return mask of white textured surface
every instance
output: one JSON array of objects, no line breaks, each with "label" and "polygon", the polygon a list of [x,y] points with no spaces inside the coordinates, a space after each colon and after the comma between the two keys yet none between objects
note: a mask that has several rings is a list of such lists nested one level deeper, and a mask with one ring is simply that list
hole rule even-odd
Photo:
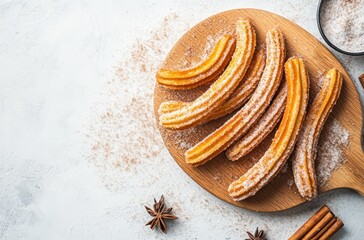
[{"label": "white textured surface", "polygon": [[[246,7],[262,8],[285,16],[299,24],[320,39],[315,20],[316,1],[263,1],[155,0],[136,1],[132,0],[96,1],[4,1],[0,2],[0,147],[0,239],[7,239],[243,239],[247,230],[253,231],[256,226],[266,229],[269,239],[285,239],[296,229],[322,204],[327,203],[346,225],[335,239],[362,239],[364,227],[360,220],[364,218],[364,198],[349,190],[342,190],[331,192],[308,204],[280,213],[256,213],[231,206],[210,195],[191,180],[175,163],[163,147],[154,158],[140,159],[132,169],[109,172],[107,167],[103,172],[88,160],[90,145],[85,135],[93,124],[94,106],[103,104],[109,81],[115,77],[115,68],[129,51],[135,39],[143,39],[161,24],[165,16],[173,14],[179,17],[173,21],[175,30],[170,33],[171,43],[179,38],[187,28],[211,15],[228,9]],[[153,198],[165,193],[168,205],[174,206],[174,212],[180,219],[171,225],[167,236],[143,226],[149,218],[143,206],[151,203]],[[355,79],[363,70],[364,58],[354,58],[336,54]],[[110,190],[104,186],[109,174],[117,181],[123,182],[115,189]],[[155,145],[161,147],[161,140],[157,136]],[[126,95],[121,101],[130,102],[130,96]],[[161,159],[158,166],[151,160]]]}]

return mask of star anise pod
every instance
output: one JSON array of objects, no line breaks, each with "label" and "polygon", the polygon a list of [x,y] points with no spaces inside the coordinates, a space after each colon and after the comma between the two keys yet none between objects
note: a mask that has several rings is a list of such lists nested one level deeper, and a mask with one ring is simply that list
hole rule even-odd
[{"label": "star anise pod", "polygon": [[244,239],[247,240],[268,240],[265,237],[264,231],[262,230],[259,231],[259,230],[257,227],[256,230],[254,234],[254,235],[251,233],[247,231],[247,233],[249,237],[249,239]]},{"label": "star anise pod", "polygon": [[167,232],[167,226],[165,220],[174,220],[178,218],[172,214],[171,215],[172,208],[170,208],[166,209],[163,194],[158,202],[154,199],[153,211],[150,207],[145,206],[147,212],[154,218],[145,225],[149,225],[152,230],[156,227],[157,227],[161,230],[160,231],[166,234]]}]

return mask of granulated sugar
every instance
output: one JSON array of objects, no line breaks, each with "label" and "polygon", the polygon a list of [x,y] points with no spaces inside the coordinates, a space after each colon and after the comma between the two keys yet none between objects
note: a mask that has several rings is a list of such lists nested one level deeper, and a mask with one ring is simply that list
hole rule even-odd
[{"label": "granulated sugar", "polygon": [[191,136],[194,136],[199,135],[197,128],[193,127],[188,129],[176,131],[164,129],[164,128],[161,129],[168,138],[171,141],[176,144],[177,144],[177,147],[186,150],[190,148],[194,145],[191,140]]},{"label": "granulated sugar", "polygon": [[325,125],[320,138],[317,151],[316,165],[318,186],[320,187],[324,186],[334,170],[335,170],[345,161],[345,157],[343,153],[344,148],[348,146],[350,136],[347,130],[336,120],[329,120]]},{"label": "granulated sugar", "polygon": [[321,19],[322,26],[326,36],[333,44],[342,49],[347,51],[354,52],[359,52],[364,51],[364,0],[325,0],[322,6]]}]

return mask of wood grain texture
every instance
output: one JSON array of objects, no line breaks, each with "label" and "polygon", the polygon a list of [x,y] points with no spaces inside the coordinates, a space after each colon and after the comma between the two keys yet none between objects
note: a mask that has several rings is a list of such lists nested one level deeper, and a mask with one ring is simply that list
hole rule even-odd
[{"label": "wood grain texture", "polygon": [[[362,174],[364,170],[364,156],[360,144],[360,136],[362,120],[359,98],[356,90],[347,72],[335,57],[314,37],[299,26],[280,16],[265,11],[253,9],[237,9],[217,14],[198,24],[187,32],[175,45],[171,50],[163,64],[165,68],[179,69],[189,64],[199,62],[204,54],[204,50],[209,36],[217,39],[219,35],[227,31],[233,31],[235,21],[241,17],[247,17],[251,19],[256,30],[259,44],[264,45],[266,31],[273,27],[277,26],[284,32],[287,48],[287,58],[293,56],[300,56],[304,58],[310,77],[311,82],[310,99],[319,91],[318,80],[325,71],[334,67],[340,70],[344,78],[343,88],[339,99],[328,121],[337,120],[350,132],[350,144],[344,151],[346,162],[333,173],[325,186],[318,190],[322,193],[337,188],[351,188],[364,195],[364,178]],[[284,210],[306,202],[298,193],[294,186],[289,188],[287,181],[292,178],[291,168],[284,174],[279,175],[253,197],[239,202],[234,202],[228,194],[227,189],[229,184],[248,170],[263,154],[269,145],[274,133],[270,134],[254,151],[238,161],[232,162],[227,160],[226,156],[222,154],[202,166],[195,168],[190,166],[185,162],[184,153],[188,148],[198,142],[223,123],[227,118],[222,118],[183,132],[169,131],[160,127],[162,137],[170,153],[182,169],[195,181],[205,189],[222,200],[243,208],[267,212]],[[154,104],[154,108],[157,121],[159,116],[157,111],[161,102],[168,100],[176,100],[191,101],[202,93],[206,87],[185,91],[173,91],[156,84]]]}]

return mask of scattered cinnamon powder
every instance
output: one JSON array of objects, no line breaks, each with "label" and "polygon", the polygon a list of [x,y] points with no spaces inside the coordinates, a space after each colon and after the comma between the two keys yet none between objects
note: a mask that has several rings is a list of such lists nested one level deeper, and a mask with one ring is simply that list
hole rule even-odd
[{"label": "scattered cinnamon powder", "polygon": [[[121,178],[122,173],[132,173],[138,170],[138,166],[143,161],[153,160],[154,161],[161,161],[158,157],[164,148],[163,142],[160,136],[153,112],[153,97],[155,81],[155,73],[164,59],[169,50],[177,39],[171,37],[170,34],[175,28],[174,23],[178,17],[175,13],[165,17],[160,27],[151,32],[145,39],[137,38],[128,55],[120,57],[122,59],[116,70],[115,77],[109,81],[105,92],[101,93],[101,100],[95,103],[91,110],[93,111],[94,115],[88,128],[87,135],[91,150],[89,158],[90,162],[97,167],[106,186],[111,190],[116,190],[122,187]],[[175,31],[182,32],[186,30],[190,27],[187,25]],[[181,143],[181,147],[188,147],[187,143]]]},{"label": "scattered cinnamon powder", "polygon": [[321,21],[323,30],[328,39],[335,45],[340,48],[347,51],[352,52],[359,52],[364,51],[364,0],[327,0],[323,2],[321,16]]},{"label": "scattered cinnamon powder", "polygon": [[334,170],[336,170],[339,166],[345,162],[345,156],[343,155],[343,151],[349,144],[350,136],[348,132],[337,120],[333,119],[329,119],[325,125],[320,137],[317,152],[316,165],[318,186],[320,187],[324,186]]}]

